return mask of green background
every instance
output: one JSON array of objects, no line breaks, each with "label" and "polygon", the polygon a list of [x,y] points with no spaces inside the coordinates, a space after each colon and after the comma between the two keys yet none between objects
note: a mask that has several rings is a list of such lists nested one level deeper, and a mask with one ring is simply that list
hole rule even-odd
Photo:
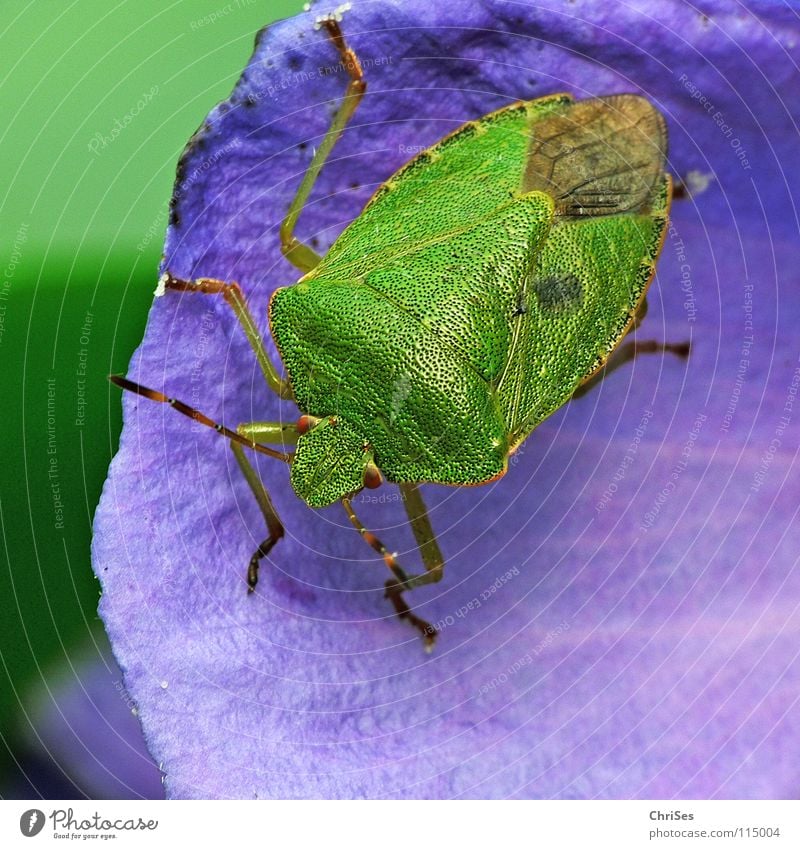
[{"label": "green background", "polygon": [[[16,758],[24,758],[24,738],[35,731],[36,703],[50,680],[58,679],[100,627],[96,609],[99,592],[89,560],[91,522],[121,425],[119,393],[106,382],[107,373],[122,372],[142,335],[155,284],[175,166],[184,144],[214,104],[228,95],[252,51],[255,32],[266,23],[300,12],[300,0],[182,0],[178,2],[82,0],[73,2],[3,0],[0,23],[3,75],[0,84],[0,160],[4,177],[0,215],[0,378],[2,382],[4,445],[0,515],[3,542],[0,590],[4,610],[0,635],[0,730],[5,744],[0,755],[0,794]],[[63,506],[63,523],[53,499],[57,493]],[[82,391],[84,403],[82,423],[76,423]]]}]

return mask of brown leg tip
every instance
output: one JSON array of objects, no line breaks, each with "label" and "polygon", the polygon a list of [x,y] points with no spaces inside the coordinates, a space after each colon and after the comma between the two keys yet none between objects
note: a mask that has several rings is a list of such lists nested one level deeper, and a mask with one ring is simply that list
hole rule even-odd
[{"label": "brown leg tip", "polygon": [[421,633],[426,654],[432,652],[438,633],[433,625],[414,614],[402,596],[402,584],[396,580],[386,581],[384,597],[389,599],[394,606],[396,615],[401,619],[406,620]]},{"label": "brown leg tip", "polygon": [[425,623],[426,627],[423,633],[424,651],[428,654],[432,653],[438,636],[438,633],[432,625]]},{"label": "brown leg tip", "polygon": [[248,595],[254,593],[258,580],[258,569],[259,565],[258,561],[258,557],[254,555],[250,562],[247,573]]}]

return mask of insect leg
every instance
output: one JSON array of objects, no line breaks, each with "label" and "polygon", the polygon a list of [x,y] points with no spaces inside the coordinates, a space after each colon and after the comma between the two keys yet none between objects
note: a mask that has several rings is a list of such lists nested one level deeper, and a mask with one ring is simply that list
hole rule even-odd
[{"label": "insect leg", "polygon": [[682,200],[691,196],[686,185],[683,181],[677,178],[673,177],[672,198],[674,200]]},{"label": "insect leg", "polygon": [[385,594],[392,604],[398,617],[402,619],[407,619],[422,635],[425,645],[426,651],[431,651],[437,635],[436,629],[426,621],[415,615],[402,596],[403,591],[407,588],[409,578],[397,562],[396,555],[390,552],[376,536],[366,529],[356,515],[348,498],[343,498],[342,503],[352,524],[370,546],[381,555],[395,577],[387,582]]},{"label": "insect leg", "polygon": [[[247,574],[248,592],[253,593],[258,580],[258,572],[261,559],[267,556],[272,548],[284,535],[284,529],[268,493],[256,471],[246,456],[243,448],[239,443],[231,442],[231,447],[238,464],[258,504],[266,523],[268,536],[256,549],[249,562]],[[254,437],[258,434],[271,441],[278,435],[273,431],[281,426],[268,423],[252,423],[238,426],[237,430],[240,434]],[[263,429],[254,427],[254,425],[266,425]]]},{"label": "insect leg", "polygon": [[327,19],[321,22],[338,51],[343,65],[351,77],[343,98],[328,130],[316,151],[295,195],[280,229],[281,249],[286,258],[302,271],[308,271],[318,264],[321,258],[314,250],[299,241],[294,234],[295,225],[325,161],[360,102],[366,90],[366,85],[360,63],[355,53],[346,43],[338,23],[332,19]]},{"label": "insect leg", "polygon": [[630,329],[628,333],[638,328],[644,320],[648,312],[649,307],[646,295],[642,300],[637,309]]},{"label": "insect leg", "polygon": [[296,443],[298,437],[296,426],[277,422],[253,422],[240,425],[235,432],[214,421],[201,412],[178,400],[119,376],[110,376],[110,380],[116,385],[154,401],[168,404],[193,420],[214,430],[229,439],[236,460],[264,516],[269,535],[257,548],[250,560],[247,574],[248,592],[252,592],[257,584],[259,563],[284,534],[284,529],[270,498],[258,475],[244,453],[244,446],[290,463],[291,455],[271,449],[260,442],[269,442],[283,446]]},{"label": "insect leg", "polygon": [[237,428],[237,433],[256,442],[265,444],[295,445],[299,436],[296,424],[273,422],[250,422],[241,424]]},{"label": "insect leg", "polygon": [[417,586],[438,582],[443,577],[444,569],[444,561],[428,516],[427,509],[420,492],[419,487],[415,484],[399,484],[404,504],[426,571],[423,575],[407,577],[404,583],[404,589],[411,589]]},{"label": "insect leg", "polygon": [[267,353],[240,286],[234,282],[229,283],[209,278],[201,278],[191,281],[182,280],[168,273],[164,276],[163,283],[165,288],[186,292],[196,292],[204,294],[221,294],[226,302],[231,308],[243,329],[266,380],[271,389],[284,399],[292,399],[292,394],[289,385],[279,374]]},{"label": "insect leg", "polygon": [[[622,345],[613,352],[603,367],[577,388],[571,397],[578,398],[584,395],[619,367],[633,360],[638,355],[644,353],[672,353],[679,357],[684,359],[689,355],[690,343],[660,343],[653,340],[641,342],[634,340]],[[629,329],[628,334],[636,330],[642,323],[648,312],[648,304],[646,296],[639,306]]]},{"label": "insect leg", "polygon": [[639,341],[633,340],[622,345],[616,349],[602,369],[577,388],[571,397],[579,398],[620,367],[636,358],[639,354],[664,353],[671,353],[683,359],[688,357],[690,350],[690,342],[676,343],[664,343],[653,340]]}]

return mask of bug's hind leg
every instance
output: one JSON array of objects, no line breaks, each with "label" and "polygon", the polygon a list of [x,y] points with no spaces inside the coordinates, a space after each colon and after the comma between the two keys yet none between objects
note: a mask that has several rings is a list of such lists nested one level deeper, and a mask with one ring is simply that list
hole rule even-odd
[{"label": "bug's hind leg", "polygon": [[394,577],[386,582],[386,596],[391,602],[398,617],[409,621],[422,635],[426,651],[431,651],[438,635],[434,626],[414,614],[403,596],[404,592],[418,586],[439,581],[443,577],[444,562],[428,517],[426,508],[416,485],[405,484],[400,487],[406,509],[426,570],[424,574],[408,576],[398,562],[395,554],[389,552],[380,540],[363,526],[353,510],[349,499],[343,499],[342,503],[352,524],[370,546],[382,556]]},{"label": "bug's hind leg", "polygon": [[270,388],[282,398],[289,399],[293,397],[288,384],[279,374],[267,353],[240,286],[234,282],[225,282],[210,278],[201,278],[191,281],[183,280],[168,273],[163,276],[163,284],[165,288],[183,292],[191,292],[205,294],[221,294],[233,311],[241,326],[256,357],[263,374]]},{"label": "bug's hind leg", "polygon": [[578,398],[584,395],[612,373],[641,354],[666,353],[671,353],[682,359],[686,359],[690,351],[690,343],[664,343],[654,340],[638,341],[634,340],[623,344],[617,349],[604,367],[584,383],[580,385],[573,394],[572,398]]},{"label": "bug's hind leg", "polygon": [[[639,341],[634,339],[619,346],[611,355],[604,366],[578,387],[573,394],[572,398],[580,398],[620,367],[632,361],[641,354],[671,353],[682,359],[686,359],[690,352],[690,342],[674,343],[664,343],[653,340]],[[647,311],[647,302],[645,298],[639,308],[630,327],[629,333],[637,329],[645,318]]]},{"label": "bug's hind leg", "polygon": [[291,203],[287,214],[280,228],[281,249],[286,258],[299,269],[307,272],[316,266],[322,258],[311,248],[297,239],[294,234],[295,226],[323,165],[359,104],[366,90],[366,83],[360,63],[355,53],[347,44],[336,20],[329,18],[319,22],[324,27],[339,53],[342,64],[350,76],[350,80],[330,126],[322,141],[313,156],[310,164]]}]

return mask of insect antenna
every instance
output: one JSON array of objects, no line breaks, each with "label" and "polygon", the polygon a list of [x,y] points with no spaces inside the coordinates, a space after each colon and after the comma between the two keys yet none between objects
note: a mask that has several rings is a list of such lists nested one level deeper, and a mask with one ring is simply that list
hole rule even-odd
[{"label": "insect antenna", "polygon": [[199,423],[214,430],[218,433],[232,441],[286,463],[292,463],[292,455],[284,452],[277,451],[247,438],[225,426],[216,422],[201,412],[179,400],[129,380],[119,375],[110,375],[109,380],[119,387],[154,401],[168,404],[179,412]]}]

